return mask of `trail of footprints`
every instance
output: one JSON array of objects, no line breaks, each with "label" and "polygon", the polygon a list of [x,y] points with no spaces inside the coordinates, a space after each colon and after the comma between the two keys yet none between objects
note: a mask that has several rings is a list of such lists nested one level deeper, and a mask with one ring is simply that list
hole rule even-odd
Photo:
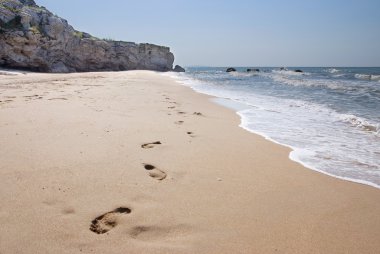
[{"label": "trail of footprints", "polygon": [[[150,176],[155,179],[160,181],[165,179],[167,175],[163,170],[157,168],[153,165],[149,164],[143,164],[146,171],[147,169],[149,176]],[[147,143],[146,143],[140,146],[144,149],[149,149],[153,148],[158,145],[159,145],[163,144],[159,141],[155,141],[157,142]]]},{"label": "trail of footprints", "polygon": [[[92,220],[90,227],[91,231],[97,234],[104,234],[112,229],[117,226],[119,217],[123,216],[132,212],[131,208],[124,207],[120,207],[101,215]],[[144,163],[143,166],[146,171],[147,171],[149,176],[156,180],[161,181],[165,179],[168,175],[164,171],[151,164]],[[154,148],[159,145],[162,145],[161,141],[156,141],[154,142],[141,144],[141,149],[150,149]],[[191,137],[195,137],[193,132],[188,131],[187,134]],[[180,125],[181,125],[185,122],[181,120],[174,123]],[[193,112],[194,115],[202,116],[202,113],[198,112]],[[186,114],[186,112],[178,111],[177,114]],[[176,109],[173,105],[172,107],[167,107],[170,109]],[[170,98],[166,96],[165,100],[170,100]],[[179,103],[173,102],[168,103],[178,104]]]}]

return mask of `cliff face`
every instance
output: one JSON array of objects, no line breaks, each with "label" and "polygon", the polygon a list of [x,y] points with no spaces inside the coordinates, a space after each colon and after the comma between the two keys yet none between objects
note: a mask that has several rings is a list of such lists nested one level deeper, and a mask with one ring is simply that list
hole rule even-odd
[{"label": "cliff face", "polygon": [[0,0],[0,66],[11,68],[22,68],[45,72],[71,72],[94,71],[113,71],[141,69],[146,70],[168,71],[172,69],[174,57],[169,48],[150,44],[138,44],[129,42],[102,40],[85,33],[76,31],[67,21],[53,14],[43,7],[39,7],[33,0]]}]

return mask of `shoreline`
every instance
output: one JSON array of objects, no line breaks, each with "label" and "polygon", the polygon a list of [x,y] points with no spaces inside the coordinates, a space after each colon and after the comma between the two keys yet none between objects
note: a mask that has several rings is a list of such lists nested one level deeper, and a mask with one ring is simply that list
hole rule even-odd
[{"label": "shoreline", "polygon": [[[182,85],[191,89],[195,92],[201,94],[209,96],[215,99],[213,102],[219,105],[230,109],[234,111],[240,118],[240,122],[238,126],[242,128],[248,132],[262,137],[271,142],[290,149],[292,150],[289,153],[289,159],[295,162],[300,164],[304,167],[310,170],[332,177],[337,179],[359,184],[366,185],[380,190],[380,185],[366,180],[357,179],[349,177],[341,176],[319,169],[317,167],[302,161],[298,156],[299,150],[291,145],[286,144],[278,141],[261,132],[246,127],[246,121],[245,117],[241,112],[246,108],[250,108],[239,102],[229,98],[217,97],[217,96],[200,91],[188,84],[184,82],[177,76],[175,76],[164,74],[166,76],[171,77],[177,82]],[[238,104],[241,106],[230,106],[234,104]]]},{"label": "shoreline", "polygon": [[173,79],[148,70],[112,73],[42,74],[28,74],[17,76],[5,76],[0,82],[0,141],[4,144],[0,150],[3,159],[0,163],[0,198],[2,205],[0,209],[0,252],[5,253],[48,253],[54,250],[61,253],[81,252],[87,253],[217,253],[375,253],[380,247],[378,240],[380,236],[380,192],[368,186],[337,179],[311,170],[289,159],[290,148],[272,142],[257,134],[253,134],[240,127],[241,118],[230,109],[210,101],[211,96],[192,91],[190,87],[180,85]]}]

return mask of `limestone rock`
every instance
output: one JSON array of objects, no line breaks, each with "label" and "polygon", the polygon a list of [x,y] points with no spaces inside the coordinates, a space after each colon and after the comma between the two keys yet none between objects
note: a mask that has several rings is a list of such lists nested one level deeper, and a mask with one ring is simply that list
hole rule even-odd
[{"label": "limestone rock", "polygon": [[115,71],[140,69],[145,70],[167,71],[172,70],[174,56],[167,47],[150,44],[138,44],[130,42],[103,40],[94,37],[89,34],[77,31],[65,20],[53,14],[43,7],[37,6],[33,0],[0,0],[0,67],[19,68],[45,72],[73,72],[96,71]]}]

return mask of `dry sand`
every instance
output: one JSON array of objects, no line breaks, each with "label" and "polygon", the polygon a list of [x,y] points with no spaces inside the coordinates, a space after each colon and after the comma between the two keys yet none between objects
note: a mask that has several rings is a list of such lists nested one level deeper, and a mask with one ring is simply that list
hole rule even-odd
[{"label": "dry sand", "polygon": [[339,180],[310,170],[288,159],[289,149],[275,144],[239,128],[239,117],[232,111],[210,102],[209,97],[198,94],[160,74],[144,71],[114,73],[60,74],[36,74],[0,75],[0,253],[261,253],[380,253],[380,190],[371,187]]}]

